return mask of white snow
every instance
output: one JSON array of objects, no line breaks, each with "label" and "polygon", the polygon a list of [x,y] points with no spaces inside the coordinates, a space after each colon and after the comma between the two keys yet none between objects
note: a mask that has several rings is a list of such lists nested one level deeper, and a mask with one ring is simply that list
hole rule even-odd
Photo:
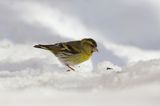
[{"label": "white snow", "polygon": [[[54,105],[59,106],[82,106],[80,105],[86,106],[90,105],[97,106],[101,105],[102,106],[117,106],[121,105],[126,106],[159,106],[160,96],[160,65],[160,61],[158,58],[157,60],[143,61],[133,64],[131,64],[125,67],[121,68],[109,62],[105,61],[98,64],[94,70],[90,71],[83,71],[87,66],[90,62],[81,65],[81,67],[76,67],[76,72],[66,72],[66,69],[60,65],[58,66],[59,63],[52,63],[51,59],[55,59],[50,57],[49,52],[43,52],[38,50],[38,54],[36,50],[31,50],[35,48],[28,48],[33,52],[22,51],[18,53],[13,54],[13,58],[14,57],[25,52],[28,59],[23,59],[19,61],[6,61],[10,59],[10,56],[6,56],[6,58],[0,61],[1,62],[0,67],[0,104],[3,104],[3,106],[29,106],[27,105],[52,106]],[[47,56],[40,59],[27,56],[33,54],[41,55],[48,54],[48,58]],[[9,46],[9,47],[3,44],[1,47],[2,54],[4,49],[11,50],[15,47]],[[112,67],[114,70],[106,70],[107,67]],[[26,47],[24,46],[16,46],[18,52],[19,47]],[[9,42],[7,45],[11,45]],[[3,56],[3,54],[0,55]]]}]

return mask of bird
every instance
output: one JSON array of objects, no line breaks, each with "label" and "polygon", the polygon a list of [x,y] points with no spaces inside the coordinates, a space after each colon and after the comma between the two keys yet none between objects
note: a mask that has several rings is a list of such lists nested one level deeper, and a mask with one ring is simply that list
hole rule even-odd
[{"label": "bird", "polygon": [[38,48],[48,50],[54,54],[62,64],[63,64],[69,68],[70,69],[66,71],[70,71],[71,70],[75,71],[74,66],[86,61],[91,57],[94,52],[98,52],[97,45],[96,41],[91,38],[82,38],[84,39],[73,41],[63,42],[52,44],[42,44],[34,45],[35,48]]}]

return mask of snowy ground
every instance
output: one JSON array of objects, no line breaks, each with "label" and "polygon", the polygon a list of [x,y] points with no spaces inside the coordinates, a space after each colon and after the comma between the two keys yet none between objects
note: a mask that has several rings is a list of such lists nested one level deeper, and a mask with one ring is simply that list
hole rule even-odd
[{"label": "snowy ground", "polygon": [[[28,63],[20,63],[16,64],[12,63],[4,69],[0,71],[0,94],[1,92],[0,100],[0,104],[4,106],[26,106],[30,105],[49,106],[54,106],[52,105],[61,106],[76,106],[74,105],[81,106],[81,105],[88,106],[92,105],[95,106],[117,106],[121,105],[126,106],[159,106],[160,102],[160,71],[160,60],[152,60],[143,62],[139,62],[135,64],[129,65],[125,67],[120,70],[120,68],[113,65],[109,65],[115,69],[113,70],[106,70],[106,66],[108,65],[108,62],[103,62],[97,65],[97,69],[96,67],[93,71],[84,72],[82,68],[75,72],[68,72],[62,67],[52,64],[42,64],[39,62],[32,60],[32,64]],[[85,65],[80,66],[85,68]],[[23,65],[28,67],[21,66]]]},{"label": "snowy ground", "polygon": [[[0,106],[80,106],[160,106],[160,47],[159,49],[160,41],[160,22],[159,18],[160,10],[160,2],[156,0],[123,0],[119,1],[107,0],[28,0],[0,0]],[[33,45],[40,43],[44,43],[44,44],[74,40],[91,37],[95,39],[98,44],[99,53],[95,53],[92,57],[92,59],[80,65],[75,67],[76,71],[74,72],[66,72],[66,69],[50,52],[34,48]],[[114,69],[112,70],[106,70],[108,66]]]},{"label": "snowy ground", "polygon": [[101,105],[102,106],[117,106],[121,105],[126,106],[159,106],[160,102],[160,97],[159,92],[160,94],[160,82],[159,84],[160,78],[159,79],[160,71],[159,73],[160,66],[159,68],[160,63],[158,59],[154,61],[144,62],[131,66],[125,69],[120,72],[106,72],[108,71],[100,72],[93,72],[85,73],[74,72],[68,73],[63,70],[59,69],[53,71],[45,69],[45,71],[41,70],[30,70],[30,69],[18,72],[1,72],[0,84],[1,88],[0,90],[1,94],[0,99],[0,104],[4,106],[22,106],[20,105],[26,106],[30,105],[49,106],[54,106],[52,105],[61,106],[75,106],[75,105],[79,106],[83,105],[86,106],[90,105],[97,106]]}]

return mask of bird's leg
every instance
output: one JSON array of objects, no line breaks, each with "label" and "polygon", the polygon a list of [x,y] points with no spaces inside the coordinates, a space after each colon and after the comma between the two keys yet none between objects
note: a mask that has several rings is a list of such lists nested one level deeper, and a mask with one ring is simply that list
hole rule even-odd
[{"label": "bird's leg", "polygon": [[[74,69],[67,64],[66,66],[72,70],[75,71],[75,69]],[[66,70],[69,71],[71,70]]]}]

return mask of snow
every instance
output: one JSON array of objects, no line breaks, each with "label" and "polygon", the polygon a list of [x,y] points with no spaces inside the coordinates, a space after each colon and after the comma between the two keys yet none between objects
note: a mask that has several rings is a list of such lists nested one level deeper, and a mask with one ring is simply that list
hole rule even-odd
[{"label": "snow", "polygon": [[[1,92],[0,100],[0,104],[3,104],[3,106],[26,106],[30,105],[49,106],[54,106],[52,105],[61,106],[75,106],[75,105],[79,106],[83,105],[86,106],[91,105],[96,106],[100,105],[104,106],[109,105],[117,106],[121,105],[126,106],[130,105],[131,106],[137,105],[138,106],[159,106],[160,80],[160,61],[158,58],[157,60],[143,61],[132,64],[122,68],[107,61],[104,61],[98,64],[97,64],[96,68],[90,71],[83,71],[86,67],[89,62],[81,65],[80,69],[77,69],[80,67],[76,67],[77,71],[67,72],[65,68],[57,63],[50,63],[52,58],[44,57],[40,59],[35,58],[28,56],[30,52],[26,52],[27,60],[23,59],[20,61],[13,61],[7,62],[8,59],[1,61],[0,70],[0,94]],[[106,70],[107,67],[112,67],[112,70]],[[37,55],[43,55],[42,51],[37,51],[41,53]],[[36,50],[31,53],[36,54]],[[45,59],[50,61],[48,63]],[[49,53],[44,52],[48,55]],[[5,49],[5,47],[1,49]],[[15,56],[18,54],[14,54]],[[15,48],[19,49],[18,47]],[[7,57],[10,58],[10,56]]]}]

